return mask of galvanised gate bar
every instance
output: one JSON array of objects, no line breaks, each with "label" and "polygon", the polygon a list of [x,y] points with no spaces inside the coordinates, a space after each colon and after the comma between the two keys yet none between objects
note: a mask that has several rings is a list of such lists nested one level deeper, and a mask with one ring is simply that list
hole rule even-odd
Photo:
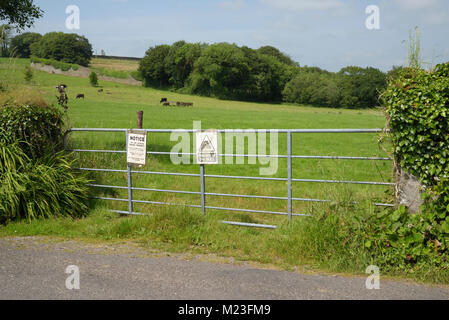
[{"label": "galvanised gate bar", "polygon": [[[128,211],[110,210],[116,213],[128,215],[144,215],[133,211],[133,204],[138,203],[145,204],[182,206],[201,209],[202,213],[206,214],[206,209],[267,214],[286,216],[291,221],[293,216],[309,216],[304,214],[293,213],[293,201],[316,202],[326,203],[331,200],[321,199],[295,198],[292,193],[292,183],[299,182],[368,185],[394,186],[394,183],[384,182],[328,180],[304,179],[295,179],[292,174],[292,159],[320,159],[343,160],[391,161],[391,158],[373,157],[322,156],[304,156],[292,154],[292,134],[325,133],[331,134],[378,133],[384,132],[384,129],[275,129],[267,131],[274,131],[287,134],[287,154],[283,155],[226,154],[219,154],[219,157],[273,157],[287,159],[287,177],[283,178],[238,176],[212,175],[206,174],[204,165],[200,165],[200,174],[166,172],[134,171],[131,166],[124,170],[92,168],[74,168],[82,171],[127,173],[128,183],[127,187],[106,185],[90,184],[90,187],[99,188],[128,189],[128,199],[123,199],[100,197],[94,197],[94,199],[124,202],[128,202]],[[287,197],[282,197],[247,195],[218,193],[210,193],[206,192],[205,178],[216,179],[242,179],[266,181],[283,181],[287,183]],[[139,188],[133,187],[132,180],[132,174],[193,177],[201,180],[201,192]],[[221,207],[206,206],[206,197],[214,197],[212,196],[280,200],[288,201],[288,212],[281,212]],[[145,191],[178,194],[186,194],[197,195],[201,197],[201,204],[194,205],[138,200],[133,199],[133,191]],[[64,138],[65,151],[87,153],[109,153],[126,154],[128,150],[102,150],[68,149],[67,142],[68,135],[75,132],[123,132],[127,139],[128,129],[107,129],[73,128],[66,132]],[[198,130],[186,129],[139,129],[139,131],[149,133],[194,133]],[[242,226],[275,229],[277,226],[226,221],[221,221],[226,224]],[[220,133],[239,133],[246,134],[257,133],[265,129],[236,130],[231,129],[227,130],[216,130]],[[180,153],[148,151],[147,155],[165,155],[169,156],[173,154],[188,156],[195,156],[195,153]],[[380,207],[394,207],[394,204],[377,203],[373,205]]]}]

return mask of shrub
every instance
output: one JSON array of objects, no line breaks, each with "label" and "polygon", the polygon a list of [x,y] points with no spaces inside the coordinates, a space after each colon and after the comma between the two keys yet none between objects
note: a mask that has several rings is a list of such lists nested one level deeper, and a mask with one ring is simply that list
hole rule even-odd
[{"label": "shrub", "polygon": [[31,81],[33,77],[33,73],[31,68],[28,65],[25,69],[24,74],[24,78],[26,82],[30,82]]},{"label": "shrub", "polygon": [[75,173],[71,168],[71,164],[62,153],[54,154],[48,153],[36,160],[31,159],[25,154],[21,145],[16,142],[12,143],[4,136],[0,141],[0,223],[24,219],[30,221],[36,219],[64,216],[81,217],[87,212],[88,190],[86,185],[89,181],[82,176]]},{"label": "shrub", "polygon": [[4,106],[0,106],[0,132],[3,132],[0,136],[0,142],[11,141],[21,141],[19,145],[27,156],[34,159],[40,158],[48,152],[55,153],[63,149],[62,141],[64,120],[63,122],[63,113],[58,108],[46,106],[29,105],[17,106],[12,104],[8,104]]},{"label": "shrub", "polygon": [[[448,214],[449,208],[449,184],[446,180],[434,190],[427,193],[426,197],[428,201],[424,206],[421,214],[411,215],[406,208],[402,206],[398,210],[392,211],[386,211],[379,216],[375,225],[378,226],[373,238],[379,251],[377,255],[380,264],[391,266],[399,269],[410,268],[436,267],[444,270],[449,267],[449,257],[448,253],[449,243],[449,218]],[[439,199],[436,201],[431,201],[435,196]]]},{"label": "shrub", "polygon": [[90,83],[93,87],[97,87],[98,85],[98,77],[96,73],[95,72],[91,72],[89,76],[89,79]]}]

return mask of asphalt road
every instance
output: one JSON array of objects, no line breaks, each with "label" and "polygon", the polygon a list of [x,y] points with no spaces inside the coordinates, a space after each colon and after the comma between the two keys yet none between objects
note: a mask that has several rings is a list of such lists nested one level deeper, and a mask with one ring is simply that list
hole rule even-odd
[{"label": "asphalt road", "polygon": [[[18,299],[23,300],[76,300],[80,299],[195,300],[350,300],[379,299],[383,300],[396,299],[449,300],[449,289],[445,287],[434,287],[380,279],[380,290],[366,290],[366,278],[316,275],[258,268],[248,265],[241,265],[205,262],[198,259],[188,260],[184,257],[170,257],[146,252],[142,249],[124,246],[90,245],[73,242],[47,243],[39,238],[16,238],[12,239],[0,239],[0,300]],[[66,280],[70,275],[65,272],[68,265],[78,266],[80,273],[80,290],[70,290],[66,289]]]}]

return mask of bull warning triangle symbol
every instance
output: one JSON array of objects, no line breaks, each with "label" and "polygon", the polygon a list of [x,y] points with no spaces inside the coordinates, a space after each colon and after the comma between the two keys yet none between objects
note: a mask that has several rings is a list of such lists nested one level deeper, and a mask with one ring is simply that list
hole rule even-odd
[{"label": "bull warning triangle symbol", "polygon": [[208,135],[206,135],[203,140],[200,147],[201,153],[208,153],[215,154],[215,149],[212,142],[211,141]]}]

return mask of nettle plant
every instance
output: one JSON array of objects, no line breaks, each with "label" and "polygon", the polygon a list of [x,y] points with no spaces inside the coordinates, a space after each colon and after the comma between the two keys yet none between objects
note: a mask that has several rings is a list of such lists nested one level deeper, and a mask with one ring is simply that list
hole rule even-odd
[{"label": "nettle plant", "polygon": [[449,89],[449,63],[439,65],[431,72],[415,68],[406,68],[400,76],[390,82],[383,98],[387,108],[388,120],[390,126],[396,163],[401,169],[417,177],[426,190],[423,196],[426,201],[423,206],[420,214],[410,215],[403,206],[395,212],[385,213],[379,216],[381,225],[378,234],[378,241],[387,263],[396,265],[407,264],[434,264],[448,266],[449,230]]}]

